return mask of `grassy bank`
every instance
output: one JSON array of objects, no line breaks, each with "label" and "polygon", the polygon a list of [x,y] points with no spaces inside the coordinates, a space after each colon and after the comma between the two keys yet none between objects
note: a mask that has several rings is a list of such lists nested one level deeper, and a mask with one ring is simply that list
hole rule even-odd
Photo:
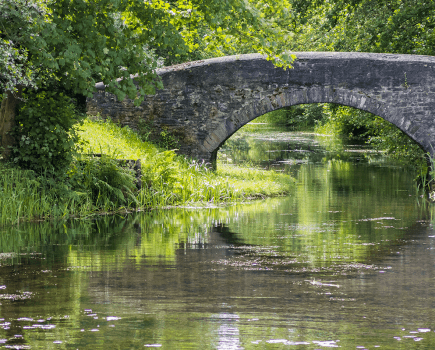
[{"label": "grassy bank", "polygon": [[[33,172],[0,162],[0,225],[16,224],[22,221],[43,220],[50,218],[85,217],[99,213],[155,208],[169,206],[234,202],[289,193],[294,183],[290,176],[269,171],[219,165],[216,172],[211,171],[201,164],[176,155],[174,151],[164,151],[147,142],[143,142],[135,132],[128,128],[121,128],[110,122],[86,120],[78,131],[81,142],[80,152],[72,163],[67,173],[54,178],[47,176],[38,176]],[[141,159],[142,169],[142,189],[137,189],[134,171],[113,159]],[[90,154],[100,153],[102,157],[95,157]]]}]

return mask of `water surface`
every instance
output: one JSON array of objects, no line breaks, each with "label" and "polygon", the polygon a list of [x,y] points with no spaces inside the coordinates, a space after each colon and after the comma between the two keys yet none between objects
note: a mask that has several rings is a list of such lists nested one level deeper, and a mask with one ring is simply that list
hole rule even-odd
[{"label": "water surface", "polygon": [[433,349],[435,345],[435,273],[435,233],[432,226],[431,209],[419,194],[412,180],[412,175],[396,164],[388,164],[382,155],[364,149],[361,145],[334,144],[328,139],[300,133],[284,134],[269,130],[261,135],[249,134],[233,140],[242,146],[238,148],[229,142],[221,151],[221,159],[232,162],[245,161],[291,173],[298,179],[295,191],[289,196],[223,208],[162,210],[125,216],[105,217],[92,221],[28,224],[1,232],[0,253],[0,348],[25,349],[138,349],[159,347],[165,349],[327,349],[335,347],[346,349]]}]

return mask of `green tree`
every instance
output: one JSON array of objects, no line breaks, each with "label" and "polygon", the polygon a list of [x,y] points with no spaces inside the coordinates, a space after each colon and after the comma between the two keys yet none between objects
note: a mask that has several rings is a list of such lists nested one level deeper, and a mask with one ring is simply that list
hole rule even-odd
[{"label": "green tree", "polygon": [[317,51],[352,51],[390,53],[433,55],[435,48],[435,2],[422,0],[339,0],[335,1],[319,0],[308,2],[301,0],[292,0],[292,5],[295,12],[295,39],[292,43],[292,49],[300,50],[306,48]]},{"label": "green tree", "polygon": [[[160,0],[152,1],[130,0],[0,0],[0,92],[4,94],[0,115],[0,134],[4,157],[8,158],[13,139],[9,133],[14,125],[17,104],[22,100],[22,89],[59,89],[70,93],[91,96],[95,89],[95,83],[102,81],[106,86],[106,91],[114,93],[121,100],[128,96],[138,104],[142,101],[144,95],[154,93],[156,88],[163,88],[156,72],[158,58],[153,52],[164,53],[174,61],[186,59],[201,46],[207,53],[218,55],[233,50],[243,44],[244,50],[263,53],[277,65],[289,66],[292,58],[284,53],[285,45],[281,45],[287,38],[287,31],[279,24],[289,17],[289,12],[279,1],[271,0],[254,1],[232,0]],[[130,79],[133,74],[137,85]]]}]

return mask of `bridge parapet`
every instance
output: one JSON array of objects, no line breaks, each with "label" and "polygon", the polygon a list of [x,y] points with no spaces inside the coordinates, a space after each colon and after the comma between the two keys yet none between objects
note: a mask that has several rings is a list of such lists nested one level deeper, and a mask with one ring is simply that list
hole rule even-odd
[{"label": "bridge parapet", "polygon": [[433,155],[435,146],[435,57],[427,56],[357,53],[312,52],[297,52],[293,69],[276,68],[262,56],[256,54],[232,56],[187,63],[158,70],[165,87],[154,95],[147,96],[141,106],[135,107],[132,100],[118,101],[115,96],[104,91],[104,85],[100,83],[100,89],[88,103],[88,114],[93,115],[99,114],[136,129],[142,123],[151,123],[159,130],[172,133],[179,141],[179,153],[214,164],[218,149],[234,132],[255,118],[268,112],[293,105],[315,103],[337,103],[371,112],[394,124]]}]

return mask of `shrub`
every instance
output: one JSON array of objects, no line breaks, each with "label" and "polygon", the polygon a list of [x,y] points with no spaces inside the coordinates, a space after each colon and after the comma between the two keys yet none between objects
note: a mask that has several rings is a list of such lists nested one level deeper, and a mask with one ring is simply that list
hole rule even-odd
[{"label": "shrub", "polygon": [[71,99],[61,93],[46,91],[30,92],[23,94],[26,100],[24,104],[20,109],[16,119],[16,125],[13,132],[17,143],[13,149],[13,161],[21,167],[27,169],[33,170],[39,174],[43,173],[57,175],[67,168],[73,158],[75,147],[75,143],[79,140],[72,126],[82,118],[75,113]]}]

